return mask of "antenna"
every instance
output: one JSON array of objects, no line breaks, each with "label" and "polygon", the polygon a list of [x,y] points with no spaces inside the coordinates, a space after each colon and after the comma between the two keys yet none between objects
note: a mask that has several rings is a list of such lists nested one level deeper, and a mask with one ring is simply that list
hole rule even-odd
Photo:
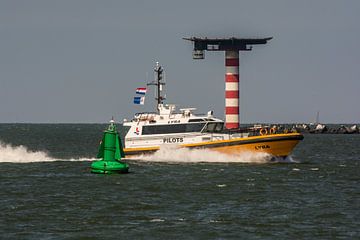
[{"label": "antenna", "polygon": [[156,95],[155,99],[157,102],[157,108],[159,111],[159,105],[162,104],[163,104],[163,100],[165,100],[165,96],[162,95],[163,87],[161,86],[165,85],[165,83],[163,79],[163,69],[160,65],[159,62],[156,62],[156,65],[154,69],[155,79],[153,82],[147,83],[148,87],[149,86],[151,85],[156,86]]},{"label": "antenna", "polygon": [[314,123],[319,124],[319,115],[320,111],[317,111],[316,120],[316,122]]},{"label": "antenna", "polygon": [[148,75],[149,75],[147,71],[146,71],[145,75],[146,79],[146,82],[148,82]]}]

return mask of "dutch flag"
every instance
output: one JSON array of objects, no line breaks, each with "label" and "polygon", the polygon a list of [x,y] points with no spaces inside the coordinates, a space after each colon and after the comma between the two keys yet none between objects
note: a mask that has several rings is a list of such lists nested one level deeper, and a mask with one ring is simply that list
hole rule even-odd
[{"label": "dutch flag", "polygon": [[134,104],[137,104],[144,105],[145,99],[145,97],[134,97]]},{"label": "dutch flag", "polygon": [[138,94],[145,95],[147,90],[147,88],[136,88],[136,93]]}]

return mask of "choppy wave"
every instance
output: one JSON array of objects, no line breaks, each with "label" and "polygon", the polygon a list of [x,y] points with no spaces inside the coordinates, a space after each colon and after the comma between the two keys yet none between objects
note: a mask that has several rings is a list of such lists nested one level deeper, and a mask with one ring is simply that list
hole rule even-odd
[{"label": "choppy wave", "polygon": [[288,156],[284,158],[280,157],[273,157],[271,160],[271,162],[276,163],[302,163],[301,161],[294,159],[292,156]]},{"label": "choppy wave", "polygon": [[33,151],[26,149],[28,148],[22,145],[18,146],[13,146],[9,144],[5,144],[0,142],[0,162],[22,163],[41,162],[65,161],[92,161],[97,159],[82,158],[62,159],[58,159],[51,157],[50,157],[48,153],[43,151]]},{"label": "choppy wave", "polygon": [[155,162],[178,163],[198,163],[202,162],[221,163],[267,163],[271,161],[272,157],[270,154],[264,153],[245,152],[243,153],[230,155],[213,151],[209,149],[196,149],[178,148],[174,146],[164,146],[158,151],[153,154],[149,155],[144,155],[135,158],[138,160]]}]

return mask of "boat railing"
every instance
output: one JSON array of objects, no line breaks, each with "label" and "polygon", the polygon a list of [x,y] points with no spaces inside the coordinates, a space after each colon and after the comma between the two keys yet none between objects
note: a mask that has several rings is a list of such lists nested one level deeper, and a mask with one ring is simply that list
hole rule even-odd
[{"label": "boat railing", "polygon": [[228,134],[231,135],[238,134],[242,134],[247,133],[252,136],[256,135],[256,130],[252,128],[246,127],[242,127],[244,128],[230,129],[224,129],[223,132]]},{"label": "boat railing", "polygon": [[248,133],[250,137],[251,136],[261,136],[266,135],[281,134],[288,133],[293,132],[291,133],[297,132],[297,131],[293,129],[289,130],[289,129],[276,126],[277,125],[271,126],[264,126],[256,125],[252,127],[245,127],[234,129],[224,129],[223,131],[224,133],[228,133],[229,135],[240,134]]},{"label": "boat railing", "polygon": [[158,113],[152,112],[140,112],[142,113],[137,113],[134,115],[134,119],[132,120],[137,121],[145,121],[150,120],[148,121],[154,120],[154,119],[157,114]]}]

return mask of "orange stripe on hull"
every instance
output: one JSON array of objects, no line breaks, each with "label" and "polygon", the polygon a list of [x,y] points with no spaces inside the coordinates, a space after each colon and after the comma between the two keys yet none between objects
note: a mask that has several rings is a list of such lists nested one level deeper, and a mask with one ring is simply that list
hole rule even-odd
[{"label": "orange stripe on hull", "polygon": [[281,157],[287,156],[291,153],[295,146],[298,144],[299,140],[284,140],[282,141],[275,142],[257,143],[252,143],[240,145],[228,146],[211,148],[211,150],[227,154],[237,154],[245,152],[254,152],[259,153],[257,152],[267,153],[273,156],[283,156]]},{"label": "orange stripe on hull", "polygon": [[[276,134],[272,135],[258,136],[243,138],[228,140],[224,140],[205,142],[193,144],[189,144],[179,145],[179,147],[193,148],[198,149],[212,149],[210,150],[228,154],[238,154],[244,152],[259,152],[266,153],[270,154],[274,156],[284,157],[289,155],[297,144],[303,139],[303,135],[296,133],[291,133],[289,134]],[[159,147],[153,147],[149,148],[132,148],[124,149],[125,155],[137,155],[151,153],[159,150]]]}]

